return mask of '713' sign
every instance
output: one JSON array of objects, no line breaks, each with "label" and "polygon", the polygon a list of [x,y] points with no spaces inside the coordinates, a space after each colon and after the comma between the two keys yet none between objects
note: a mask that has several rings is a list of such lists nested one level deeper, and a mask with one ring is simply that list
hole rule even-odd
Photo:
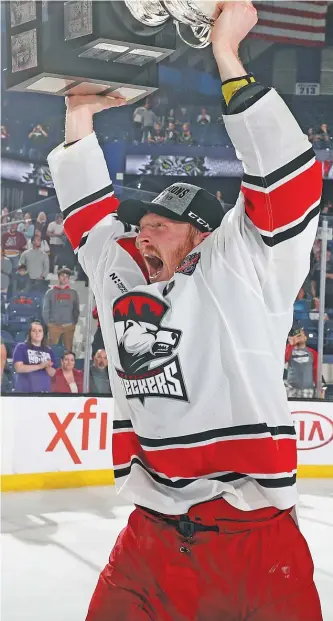
[{"label": "'713' sign", "polygon": [[320,85],[319,83],[315,83],[299,82],[300,83],[296,83],[296,88],[295,93],[296,95],[311,96],[316,95],[320,95]]}]

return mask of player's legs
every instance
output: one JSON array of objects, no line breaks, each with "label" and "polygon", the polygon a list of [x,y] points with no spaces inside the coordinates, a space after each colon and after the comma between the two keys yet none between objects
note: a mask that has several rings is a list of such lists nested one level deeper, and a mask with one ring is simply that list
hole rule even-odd
[{"label": "player's legs", "polygon": [[301,590],[286,598],[280,598],[279,600],[264,606],[246,618],[246,621],[323,621],[318,593],[313,581],[310,584],[302,586]]},{"label": "player's legs", "polygon": [[101,575],[92,600],[86,621],[179,621],[275,621],[322,621],[319,599],[313,581],[313,564],[307,544],[288,512],[281,512],[272,508],[243,513],[220,500],[198,505],[190,510],[189,519],[205,525],[219,524],[220,532],[198,532],[188,540],[181,536],[174,527],[140,510],[133,511],[128,525],[119,536],[107,566]]},{"label": "player's legs", "polygon": [[[313,561],[306,541],[290,515],[285,514],[281,520],[273,521],[266,528],[252,531],[252,550],[246,552],[252,556],[251,561],[247,564],[248,568],[247,582],[245,590],[246,609],[241,616],[244,621],[323,621],[320,602],[316,587],[313,578]],[[247,549],[242,546],[244,553]]]},{"label": "player's legs", "polygon": [[[160,522],[147,518],[142,511],[136,509],[131,515],[127,526],[120,534],[110,556],[109,562],[101,574],[90,604],[86,621],[188,621],[194,617],[182,615],[182,607],[187,610],[188,590],[185,594],[181,584],[172,586],[166,577],[171,573],[171,582],[174,576],[173,569],[175,563],[174,555],[183,556],[179,551],[179,545],[176,541],[176,530]],[[178,604],[179,588],[185,597],[179,604],[180,610],[174,608],[174,601]]]}]

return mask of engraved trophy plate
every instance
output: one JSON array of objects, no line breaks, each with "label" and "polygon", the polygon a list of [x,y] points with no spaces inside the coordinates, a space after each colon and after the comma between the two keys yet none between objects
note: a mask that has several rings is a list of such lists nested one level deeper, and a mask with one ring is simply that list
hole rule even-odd
[{"label": "engraved trophy plate", "polygon": [[91,34],[93,32],[92,15],[92,0],[70,0],[64,4],[64,33],[66,41],[74,39]]},{"label": "engraved trophy plate", "polygon": [[9,4],[10,8],[10,17],[11,27],[13,28],[36,19],[36,0],[11,0]]},{"label": "engraved trophy plate", "polygon": [[37,67],[37,33],[35,28],[12,36],[11,39],[11,49],[12,71],[13,73]]}]

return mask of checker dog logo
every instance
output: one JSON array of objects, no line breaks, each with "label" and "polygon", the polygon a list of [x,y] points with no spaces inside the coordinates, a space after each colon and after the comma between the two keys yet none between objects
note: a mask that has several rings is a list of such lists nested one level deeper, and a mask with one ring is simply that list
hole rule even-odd
[{"label": "checker dog logo", "polygon": [[163,327],[162,323],[169,307],[164,301],[147,294],[139,293],[128,293],[117,299],[113,307],[113,314],[118,345],[119,358],[122,369],[116,369],[117,373],[121,380],[127,399],[139,398],[143,402],[146,397],[160,397],[187,401],[188,400],[184,381],[178,357],[175,353],[180,341],[182,333],[178,330]]},{"label": "checker dog logo", "polygon": [[201,253],[195,253],[186,257],[179,265],[176,270],[176,273],[181,273],[189,276],[193,274],[195,270],[200,259]]}]

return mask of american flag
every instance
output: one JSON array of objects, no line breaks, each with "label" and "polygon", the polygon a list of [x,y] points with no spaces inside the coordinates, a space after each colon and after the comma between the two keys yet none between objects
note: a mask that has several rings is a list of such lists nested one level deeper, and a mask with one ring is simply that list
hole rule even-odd
[{"label": "american flag", "polygon": [[250,36],[259,38],[263,38],[277,42],[299,44],[309,46],[322,46],[325,42],[326,15],[328,4],[327,0],[306,1],[269,1],[255,2],[259,18],[258,23],[252,32]]}]

